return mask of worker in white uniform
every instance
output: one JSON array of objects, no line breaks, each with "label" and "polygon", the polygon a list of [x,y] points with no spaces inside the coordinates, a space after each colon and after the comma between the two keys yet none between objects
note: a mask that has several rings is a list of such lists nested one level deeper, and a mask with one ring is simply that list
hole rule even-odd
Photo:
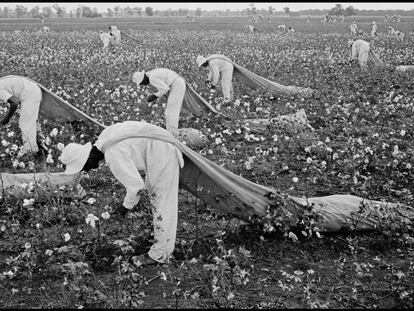
[{"label": "worker in white uniform", "polygon": [[117,43],[121,43],[121,31],[117,29],[117,26],[109,26],[110,32],[109,34],[112,36],[114,42]]},{"label": "worker in white uniform", "polygon": [[110,41],[111,41],[111,35],[108,33],[101,31],[100,30],[100,35],[99,35],[104,45],[103,46],[104,51],[106,51],[108,49]]},{"label": "worker in white uniform", "polygon": [[[72,143],[68,144],[63,150],[60,158],[62,163],[66,165],[65,174],[73,174],[98,168],[100,161],[104,159],[115,177],[126,189],[126,195],[123,202],[118,211],[123,217],[139,202],[140,198],[138,192],[142,189],[146,189],[155,196],[153,216],[154,232],[154,243],[147,254],[142,254],[137,258],[144,266],[159,263],[167,263],[172,255],[175,246],[178,212],[178,200],[179,172],[184,163],[181,151],[173,144],[156,138],[134,137],[135,134],[145,136],[146,132],[156,135],[167,135],[172,138],[171,134],[164,129],[150,123],[134,121],[126,121],[121,123],[117,123],[109,126],[102,131],[94,145],[89,142],[83,145]],[[140,175],[139,171],[145,171],[145,183]]]},{"label": "worker in white uniform", "polygon": [[6,76],[0,79],[0,104],[9,104],[8,114],[6,116],[1,122],[2,125],[6,125],[20,104],[20,110],[19,127],[21,131],[23,144],[22,150],[23,154],[30,153],[36,153],[36,156],[40,156],[39,151],[39,147],[37,143],[37,132],[41,130],[40,124],[38,120],[40,105],[42,98],[42,92],[39,86],[35,83],[21,76]]},{"label": "worker in white uniform", "polygon": [[164,68],[156,68],[146,72],[145,70],[134,72],[132,79],[137,85],[146,85],[150,84],[156,88],[157,92],[149,96],[147,100],[148,102],[152,102],[169,92],[169,94],[165,110],[166,128],[169,132],[175,136],[177,136],[179,132],[178,131],[179,117],[186,89],[186,82],[182,77],[172,70]]},{"label": "worker in white uniform", "polygon": [[250,31],[248,32],[253,33],[255,29],[254,26],[250,25],[245,25],[245,27]]},{"label": "worker in white uniform", "polygon": [[395,31],[395,33],[394,33],[397,37],[399,39],[402,41],[404,40],[404,35],[405,37],[404,33],[403,33],[400,31]]},{"label": "worker in white uniform", "polygon": [[206,81],[207,85],[211,88],[216,88],[221,77],[221,83],[222,91],[224,99],[224,103],[228,103],[233,100],[233,91],[232,80],[234,67],[232,63],[228,61],[221,59],[214,59],[215,56],[223,57],[223,55],[214,54],[206,58],[200,55],[196,57],[196,62],[199,68],[203,67],[204,68],[208,67],[209,71],[208,76]]},{"label": "worker in white uniform", "polygon": [[358,28],[356,23],[355,21],[350,25],[350,29],[351,35],[357,35],[357,30]]},{"label": "worker in white uniform", "polygon": [[348,46],[351,47],[351,56],[353,60],[358,60],[359,63],[362,69],[367,67],[368,58],[370,49],[370,45],[367,41],[360,39],[354,41],[350,40],[348,43]]},{"label": "worker in white uniform", "polygon": [[372,24],[371,34],[373,38],[377,33],[377,25],[375,21],[373,21]]}]

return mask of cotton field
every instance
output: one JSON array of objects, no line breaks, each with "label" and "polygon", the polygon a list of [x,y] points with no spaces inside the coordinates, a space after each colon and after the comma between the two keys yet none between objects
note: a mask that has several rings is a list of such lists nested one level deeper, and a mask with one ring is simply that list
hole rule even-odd
[{"label": "cotton field", "polygon": [[[398,65],[414,65],[414,42],[410,32],[414,18],[406,17],[396,28],[406,34],[403,40],[388,35],[388,23],[383,23],[383,16],[354,18],[364,32],[360,37],[368,42],[387,66],[363,70],[352,60],[347,42],[351,37],[349,26],[354,19],[334,24],[323,24],[317,18],[305,24],[306,17],[274,17],[271,22],[254,24],[260,31],[250,32],[246,29],[247,17],[201,17],[194,23],[186,23],[184,18],[67,19],[48,21],[49,30],[41,33],[39,21],[0,20],[0,76],[19,75],[33,79],[99,122],[108,125],[128,120],[145,121],[165,128],[164,112],[167,96],[148,104],[147,97],[155,92],[152,87],[138,87],[132,80],[133,72],[161,67],[175,70],[199,94],[218,110],[231,117],[232,121],[221,118],[197,118],[181,110],[179,126],[199,129],[210,142],[195,151],[226,169],[251,181],[275,189],[281,193],[308,198],[337,194],[347,194],[414,207],[414,120],[413,72],[395,70]],[[152,196],[142,192],[138,209],[124,220],[115,219],[110,211],[122,202],[126,191],[104,164],[99,170],[83,173],[79,181],[84,196],[73,196],[74,190],[63,187],[51,193],[27,184],[21,186],[22,198],[0,193],[0,304],[6,307],[79,308],[348,308],[412,308],[414,301],[413,223],[395,210],[383,218],[383,232],[323,234],[316,230],[312,219],[303,217],[300,231],[290,227],[285,214],[276,215],[265,225],[249,224],[238,218],[211,208],[182,188],[179,193],[179,210],[176,247],[172,265],[138,269],[129,259],[136,249],[146,249],[152,238]],[[83,143],[96,140],[98,129],[83,124],[76,129],[68,124],[41,119],[44,137],[41,142],[48,153],[42,163],[23,154],[18,118],[14,116],[8,125],[0,127],[0,173],[62,172],[64,168],[59,157],[64,146],[71,142]],[[311,88],[316,91],[310,97],[290,96],[252,89],[233,78],[234,100],[224,105],[220,86],[212,90],[206,86],[207,71],[197,68],[196,55],[222,54],[259,75],[283,85]],[[306,129],[273,125],[261,126],[250,120],[267,119],[296,113],[305,110],[310,127]],[[123,39],[124,46],[104,48],[98,34],[112,25],[138,40]],[[377,21],[378,35],[373,39],[370,32],[372,20]],[[280,24],[295,28],[294,34],[278,30]],[[397,218],[406,224],[404,228],[396,228],[393,221]],[[0,119],[6,110],[1,106]],[[365,217],[363,207],[359,217]]]}]

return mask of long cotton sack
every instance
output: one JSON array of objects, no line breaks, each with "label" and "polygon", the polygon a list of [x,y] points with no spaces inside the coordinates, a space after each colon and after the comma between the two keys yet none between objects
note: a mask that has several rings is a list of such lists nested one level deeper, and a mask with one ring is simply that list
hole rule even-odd
[{"label": "long cotton sack", "polygon": [[[292,196],[280,196],[274,189],[257,184],[233,173],[205,158],[178,141],[168,134],[154,134],[150,128],[141,131],[140,135],[136,135],[136,127],[133,125],[120,136],[109,141],[102,147],[104,151],[115,143],[124,139],[136,137],[162,140],[175,145],[182,152],[184,160],[184,166],[180,171],[180,186],[186,189],[203,202],[222,212],[229,213],[247,220],[251,215],[265,216],[268,208],[286,208],[292,213],[291,225],[297,224],[300,216],[309,209],[308,204],[313,206],[314,211],[321,216],[319,226],[322,231],[333,232],[343,230],[370,230],[380,228],[382,216],[387,214],[388,210],[397,208],[401,211],[405,210],[405,215],[414,222],[414,211],[398,204],[385,202],[367,200],[359,197],[348,195],[336,195],[310,198],[306,199]],[[353,226],[352,222],[358,215],[361,203],[365,204],[370,213],[368,217],[357,219]],[[276,201],[285,203],[281,207],[277,207]],[[383,214],[377,206],[382,208]]]},{"label": "long cotton sack", "polygon": [[[129,129],[125,130],[122,135],[106,142],[102,148],[103,152],[112,145],[127,138],[145,138],[161,140],[175,145],[183,154],[184,164],[179,177],[180,185],[202,201],[222,212],[226,212],[247,220],[251,215],[265,216],[269,208],[277,208],[276,201],[288,204],[281,205],[292,213],[292,225],[297,224],[300,215],[309,209],[308,204],[313,205],[313,209],[321,216],[320,228],[324,231],[357,230],[376,229],[380,227],[382,216],[380,210],[375,207],[380,204],[386,215],[388,209],[398,208],[405,209],[407,217],[414,222],[414,211],[398,204],[366,200],[359,197],[347,195],[335,195],[323,197],[318,197],[305,199],[292,196],[280,196],[274,189],[254,183],[229,171],[204,157],[178,141],[170,134],[155,134],[151,128],[141,129],[140,135],[136,134],[137,127],[132,124]],[[352,227],[352,218],[360,209],[361,202],[367,205],[370,213],[370,217],[362,218]]]},{"label": "long cotton sack", "polygon": [[377,53],[376,53],[370,49],[369,51],[369,55],[368,59],[373,65],[377,67],[381,67],[385,66],[385,64],[380,58]]},{"label": "long cotton sack", "polygon": [[[414,220],[414,210],[401,204],[370,200],[365,199],[357,196],[349,195],[330,195],[330,196],[307,198],[302,198],[289,196],[290,200],[296,203],[295,207],[301,210],[297,212],[301,212],[309,205],[321,217],[319,225],[322,231],[329,232],[348,231],[377,230],[381,230],[382,223],[392,211],[400,214],[403,218],[413,222]],[[393,223],[394,227],[407,225],[404,220],[398,224],[394,218]],[[298,215],[295,211],[291,210],[292,213]]]},{"label": "long cotton sack", "polygon": [[277,94],[298,95],[305,96],[311,96],[314,90],[309,88],[305,88],[293,86],[285,86],[265,78],[256,74],[252,72],[246,68],[234,62],[230,59],[226,57],[219,55],[212,55],[206,58],[207,61],[213,59],[219,59],[227,61],[233,64],[234,68],[234,77],[251,88],[254,89],[261,88],[265,90]]}]

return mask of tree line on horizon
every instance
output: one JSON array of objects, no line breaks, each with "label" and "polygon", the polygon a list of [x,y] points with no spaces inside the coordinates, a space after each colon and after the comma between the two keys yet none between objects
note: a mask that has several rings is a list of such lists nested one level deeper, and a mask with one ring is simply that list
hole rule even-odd
[{"label": "tree line on horizon", "polygon": [[198,8],[194,10],[186,9],[180,9],[174,10],[170,9],[162,10],[155,10],[151,7],[124,7],[116,6],[112,8],[108,8],[103,12],[99,12],[96,7],[91,8],[88,6],[80,4],[79,7],[73,10],[68,10],[64,7],[57,4],[42,7],[36,6],[29,10],[25,5],[17,4],[14,9],[6,5],[0,7],[0,18],[39,18],[42,16],[45,18],[51,18],[55,17],[62,18],[79,18],[84,17],[88,18],[105,17],[124,17],[157,16],[186,16],[191,15],[198,16],[248,16],[254,14],[265,16],[283,16],[287,15],[291,16],[310,15],[308,16],[339,15],[350,16],[354,15],[367,16],[376,16],[395,15],[410,16],[414,15],[414,9],[410,10],[404,10],[400,9],[392,10],[359,10],[352,7],[343,8],[341,4],[336,4],[332,9],[312,9],[295,11],[291,11],[289,7],[285,7],[282,11],[276,11],[271,5],[266,9],[258,9],[254,7],[254,3],[245,9],[233,11],[229,9],[209,11]]}]

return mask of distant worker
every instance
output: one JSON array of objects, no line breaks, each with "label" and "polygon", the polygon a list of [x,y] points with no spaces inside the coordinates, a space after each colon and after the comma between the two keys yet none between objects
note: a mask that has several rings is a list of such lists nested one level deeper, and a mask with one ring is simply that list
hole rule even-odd
[{"label": "distant worker", "polygon": [[279,29],[283,31],[284,33],[286,30],[286,26],[284,25],[279,25],[278,28]]},{"label": "distant worker", "polygon": [[377,25],[375,21],[372,22],[372,26],[371,33],[372,37],[376,37],[374,36],[377,35]]},{"label": "distant worker", "polygon": [[255,29],[255,27],[251,25],[245,25],[245,26],[251,34],[252,33],[253,33]]},{"label": "distant worker", "polygon": [[200,55],[196,58],[196,62],[199,68],[208,68],[209,70],[208,76],[206,81],[207,85],[211,88],[216,88],[221,77],[221,83],[222,91],[224,99],[224,103],[228,103],[233,100],[233,88],[232,83],[233,73],[234,67],[232,63],[223,59],[215,58],[215,56],[223,57],[223,55],[215,54],[205,58]]},{"label": "distant worker", "polygon": [[307,16],[306,23],[311,23],[311,16]]},{"label": "distant worker", "polygon": [[100,30],[100,35],[99,35],[101,40],[103,43],[103,47],[104,51],[107,51],[109,46],[109,44],[111,40],[111,35],[108,33],[101,31]]},{"label": "distant worker", "polygon": [[350,28],[351,35],[357,35],[357,30],[358,28],[356,23],[355,21],[350,25],[349,29]]},{"label": "distant worker", "polygon": [[295,31],[293,27],[289,26],[288,29],[288,33],[294,33]]},{"label": "distant worker", "polygon": [[184,79],[175,72],[166,68],[156,68],[146,72],[145,70],[134,72],[132,79],[137,85],[148,85],[150,84],[156,88],[157,92],[149,96],[147,100],[148,102],[152,102],[169,92],[167,103],[165,110],[166,128],[169,132],[175,136],[179,134],[178,130],[179,118],[180,113],[183,102],[186,89],[186,83]]},{"label": "distant worker", "polygon": [[43,15],[40,15],[40,20],[42,24],[45,22],[45,19]]},{"label": "distant worker", "polygon": [[395,31],[395,35],[398,39],[402,41],[404,40],[404,36],[405,36],[403,32],[399,31]]},{"label": "distant worker", "polygon": [[115,43],[121,43],[121,31],[116,27],[118,26],[109,26],[110,31],[109,34],[110,34],[112,38]]},{"label": "distant worker", "polygon": [[370,49],[370,45],[367,41],[360,39],[354,41],[352,40],[348,41],[348,45],[351,49],[351,54],[352,60],[358,60],[359,64],[362,68],[366,68],[367,66],[369,53]]}]

